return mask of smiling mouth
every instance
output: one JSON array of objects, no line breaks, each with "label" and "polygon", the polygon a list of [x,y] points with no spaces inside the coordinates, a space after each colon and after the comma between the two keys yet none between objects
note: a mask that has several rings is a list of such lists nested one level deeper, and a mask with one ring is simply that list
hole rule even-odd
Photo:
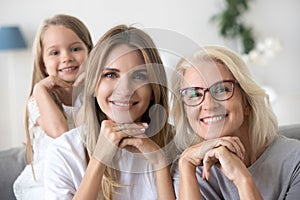
[{"label": "smiling mouth", "polygon": [[225,115],[221,115],[215,116],[207,117],[200,119],[201,122],[206,123],[213,123],[221,121],[227,117],[229,115],[227,114],[223,114]]},{"label": "smiling mouth", "polygon": [[114,105],[121,107],[130,107],[135,105],[139,102],[127,102],[113,101],[108,101]]},{"label": "smiling mouth", "polygon": [[61,69],[57,70],[61,72],[66,72],[73,71],[79,68],[78,66],[74,66],[72,67],[68,67]]}]

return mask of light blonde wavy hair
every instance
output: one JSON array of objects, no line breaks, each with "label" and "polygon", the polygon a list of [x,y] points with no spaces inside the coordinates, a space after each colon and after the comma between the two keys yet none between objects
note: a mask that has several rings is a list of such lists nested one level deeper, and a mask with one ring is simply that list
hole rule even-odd
[{"label": "light blonde wavy hair", "polygon": [[[86,75],[84,93],[84,102],[83,109],[84,115],[83,119],[84,129],[82,129],[81,134],[85,144],[89,158],[87,160],[92,156],[94,149],[96,145],[100,130],[101,122],[107,118],[106,114],[101,110],[94,95],[95,89],[98,85],[105,66],[106,60],[112,49],[124,44],[140,52],[146,65],[152,65],[147,68],[149,76],[153,97],[147,110],[142,116],[142,121],[150,124],[149,110],[151,106],[157,104],[162,106],[168,114],[169,113],[168,104],[167,83],[167,79],[164,67],[156,46],[148,34],[141,30],[131,26],[119,25],[112,28],[102,36],[90,54],[86,63]],[[114,169],[107,167],[102,180],[102,190],[105,199],[113,199],[116,187],[122,187],[118,183],[118,172]],[[172,137],[169,124],[166,122],[161,130],[155,136],[149,137],[161,147],[163,147],[171,141]],[[155,116],[151,117],[151,123],[154,126],[161,123],[161,117],[158,112],[153,112]]]},{"label": "light blonde wavy hair", "polygon": [[243,98],[250,106],[250,114],[248,118],[247,117],[249,128],[248,132],[253,152],[253,156],[256,156],[260,149],[270,144],[276,136],[278,128],[277,118],[273,112],[269,102],[269,97],[266,93],[253,79],[250,72],[245,63],[238,54],[226,48],[219,46],[205,46],[194,54],[191,59],[183,58],[177,64],[175,72],[172,78],[172,90],[174,94],[171,98],[172,102],[171,109],[171,116],[175,123],[176,134],[175,138],[175,142],[179,149],[182,151],[189,146],[202,140],[197,136],[189,125],[182,101],[180,99],[179,91],[183,83],[183,77],[187,68],[194,67],[192,63],[201,60],[217,62],[223,64],[232,74],[240,86]]},{"label": "light blonde wavy hair", "polygon": [[[49,19],[45,19],[39,29],[35,37],[33,48],[34,61],[33,68],[32,78],[30,91],[28,99],[29,100],[33,93],[34,85],[48,76],[46,72],[43,57],[43,44],[42,42],[44,34],[48,29],[49,27],[54,26],[63,26],[67,28],[72,30],[83,42],[86,46],[88,50],[88,54],[92,50],[93,44],[90,33],[88,29],[82,21],[75,17],[68,15],[62,14],[58,14]],[[31,137],[28,125],[28,111],[26,108],[25,115],[25,128],[27,141],[26,144],[26,157],[27,163],[31,163],[33,159],[33,155],[31,141]],[[57,94],[53,91],[52,96],[54,101],[60,110],[64,113],[63,109]]]}]

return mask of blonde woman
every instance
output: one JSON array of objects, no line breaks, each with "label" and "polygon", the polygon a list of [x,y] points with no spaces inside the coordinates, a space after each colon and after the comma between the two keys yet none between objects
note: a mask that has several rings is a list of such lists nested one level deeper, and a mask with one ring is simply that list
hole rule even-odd
[{"label": "blonde woman", "polygon": [[91,53],[86,63],[86,73],[84,95],[84,109],[83,126],[70,131],[59,138],[49,147],[47,156],[45,177],[46,195],[49,199],[163,199],[175,199],[167,160],[163,148],[172,140],[171,128],[168,123],[168,106],[166,74],[156,47],[150,37],[143,31],[137,28],[120,25],[109,30],[99,41]]},{"label": "blonde woman", "polygon": [[262,88],[257,85],[251,77],[249,71],[239,55],[234,52],[223,47],[215,46],[207,46],[195,53],[192,58],[182,59],[177,65],[175,78],[172,82],[177,95],[173,100],[172,114],[174,118],[176,129],[176,143],[182,151],[180,158],[173,165],[173,177],[176,194],[178,199],[256,199],[297,199],[300,195],[300,142],[277,134],[277,121],[269,103],[268,96]]},{"label": "blonde woman", "polygon": [[82,69],[81,65],[86,59],[93,46],[90,34],[84,23],[77,18],[69,15],[58,14],[44,21],[39,30],[36,36],[33,48],[34,54],[34,62],[30,92],[27,104],[25,123],[27,142],[27,160],[28,164],[14,183],[14,192],[17,199],[40,199],[44,195],[43,172],[46,148],[52,140],[70,129],[74,128],[73,110],[80,106],[82,102],[79,97],[73,100],[73,84],[77,77],[78,72]]}]

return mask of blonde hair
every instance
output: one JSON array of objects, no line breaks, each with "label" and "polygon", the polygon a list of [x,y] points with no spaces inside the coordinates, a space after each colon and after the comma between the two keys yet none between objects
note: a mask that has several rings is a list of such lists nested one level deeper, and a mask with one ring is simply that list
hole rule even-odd
[{"label": "blonde hair", "polygon": [[[45,69],[43,58],[43,47],[42,42],[44,34],[50,26],[63,26],[70,29],[81,39],[88,49],[88,54],[92,50],[93,46],[92,40],[89,31],[85,25],[79,19],[69,15],[59,14],[48,19],[44,20],[37,33],[34,42],[33,47],[34,63],[32,76],[31,87],[28,99],[32,96],[35,84],[42,80],[48,76]],[[32,156],[32,151],[31,138],[29,129],[28,124],[28,111],[26,108],[25,115],[25,128],[27,141],[26,148],[26,157],[27,163],[31,163],[33,159]],[[56,104],[60,109],[63,112],[62,106],[60,102],[57,94],[53,91],[52,98]]]},{"label": "blonde hair", "polygon": [[[184,58],[180,60],[176,67],[175,73],[172,80],[172,90],[177,91],[181,88],[184,74],[186,69],[192,66],[192,62],[203,59],[221,63],[231,72],[237,82],[239,83],[243,97],[250,106],[250,114],[248,118],[249,132],[250,143],[252,147],[253,155],[256,156],[259,150],[272,142],[277,133],[278,125],[276,117],[269,102],[269,97],[266,93],[254,80],[251,76],[251,74],[242,58],[236,53],[223,47],[217,46],[205,46],[194,54],[191,61]],[[187,120],[186,114],[182,103],[178,94],[175,91],[175,95],[172,96],[172,103],[171,115],[174,119],[176,132],[175,141],[181,151],[186,148],[194,142],[200,140],[195,135]],[[186,134],[187,130],[190,134]]]},{"label": "blonde hair", "polygon": [[[97,103],[94,93],[101,76],[107,58],[113,48],[116,48],[120,45],[126,45],[140,52],[146,65],[150,65],[152,66],[147,68],[149,76],[153,97],[147,110],[142,116],[143,123],[144,122],[150,123],[149,110],[155,104],[161,105],[166,111],[168,119],[168,111],[167,78],[160,56],[154,43],[148,34],[141,30],[131,26],[119,25],[106,32],[100,39],[90,54],[86,63],[86,75],[84,93],[84,118],[83,123],[86,129],[82,130],[82,137],[86,146],[88,154],[91,158],[99,135],[101,122],[107,118],[105,114],[100,108]],[[105,199],[112,199],[116,187],[120,186],[117,181],[117,171],[111,168],[107,167],[102,182],[102,189]],[[166,121],[159,133],[149,138],[155,141],[161,148],[171,140],[170,127]],[[151,117],[151,123],[154,127],[161,122],[161,117],[158,111],[150,112],[156,116]],[[87,134],[83,133],[87,130]]]}]

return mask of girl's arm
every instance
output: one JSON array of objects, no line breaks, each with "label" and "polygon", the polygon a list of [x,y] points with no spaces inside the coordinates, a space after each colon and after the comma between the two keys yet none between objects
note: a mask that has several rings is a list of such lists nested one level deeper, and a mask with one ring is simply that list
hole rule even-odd
[{"label": "girl's arm", "polygon": [[37,122],[42,128],[49,137],[55,138],[59,136],[68,130],[68,124],[63,113],[62,112],[55,103],[50,94],[54,90],[60,88],[67,88],[71,85],[67,83],[57,78],[58,77],[49,76],[41,81],[37,84],[36,84],[34,88],[33,95],[37,102],[38,107],[40,112],[40,116],[37,120]]}]

